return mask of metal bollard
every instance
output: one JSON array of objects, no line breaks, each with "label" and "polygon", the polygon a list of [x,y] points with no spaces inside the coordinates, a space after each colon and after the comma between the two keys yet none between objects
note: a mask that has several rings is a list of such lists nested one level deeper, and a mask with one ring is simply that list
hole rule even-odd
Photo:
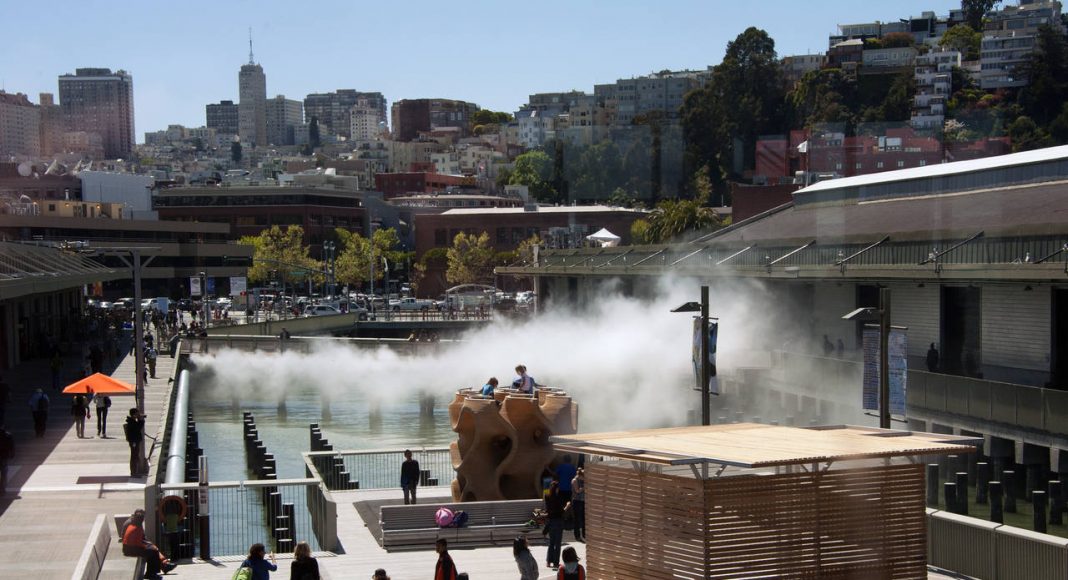
[{"label": "metal bollard", "polygon": [[1063,513],[1065,509],[1065,505],[1062,482],[1058,480],[1053,480],[1048,483],[1048,496],[1050,505],[1049,524],[1054,525],[1063,525]]},{"label": "metal bollard", "polygon": [[939,488],[939,468],[938,464],[928,464],[926,471],[926,505],[930,508],[937,508],[939,502],[938,498]]},{"label": "metal bollard", "polygon": [[992,480],[989,484],[989,496],[991,508],[990,511],[990,521],[996,523],[1000,524],[1004,523],[1002,500],[1003,496],[1003,487],[1001,482]]},{"label": "metal bollard", "polygon": [[1017,513],[1014,488],[1015,488],[1015,472],[1011,470],[1003,470],[1001,480],[1003,485],[1004,501],[1004,513]]},{"label": "metal bollard", "polygon": [[968,505],[969,501],[968,492],[968,473],[965,471],[955,473],[955,481],[957,488],[957,502],[958,514],[967,515],[969,510]]},{"label": "metal bollard", "polygon": [[1032,500],[1031,495],[1033,491],[1043,489],[1042,481],[1042,465],[1036,464],[1029,464],[1026,466],[1025,481],[1025,496],[1028,501]]},{"label": "metal bollard", "polygon": [[987,504],[988,491],[988,487],[990,480],[990,465],[985,462],[980,462],[976,464],[976,505],[983,505]]},{"label": "metal bollard", "polygon": [[955,513],[959,513],[957,505],[957,498],[958,496],[956,483],[947,481],[943,483],[945,507],[948,512]]},{"label": "metal bollard", "polygon": [[1041,490],[1032,490],[1033,522],[1033,528],[1035,532],[1046,533],[1047,529],[1047,515],[1046,511],[1048,500],[1046,492]]}]

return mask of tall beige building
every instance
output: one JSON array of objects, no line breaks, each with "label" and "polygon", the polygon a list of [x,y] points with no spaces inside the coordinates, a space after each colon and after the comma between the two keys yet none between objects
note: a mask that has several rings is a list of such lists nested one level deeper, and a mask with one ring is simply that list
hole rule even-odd
[{"label": "tall beige building", "polygon": [[79,68],[74,75],[63,75],[59,77],[59,88],[60,104],[68,131],[94,133],[102,140],[104,155],[108,158],[126,157],[135,145],[133,87],[132,76],[122,70],[114,72],[107,68]]},{"label": "tall beige building", "polygon": [[5,159],[10,156],[33,157],[40,155],[40,112],[38,107],[30,102],[25,94],[20,93],[12,94],[0,90],[0,159]]},{"label": "tall beige building", "polygon": [[243,144],[249,146],[263,146],[268,144],[266,105],[266,84],[265,75],[261,66],[252,62],[252,55],[250,50],[250,62],[242,66],[239,73],[239,92],[238,125],[240,139]]},{"label": "tall beige building", "polygon": [[65,151],[65,140],[64,135],[66,128],[61,106],[55,104],[53,94],[49,93],[39,93],[40,122],[40,147],[41,155],[48,156],[60,153]]}]

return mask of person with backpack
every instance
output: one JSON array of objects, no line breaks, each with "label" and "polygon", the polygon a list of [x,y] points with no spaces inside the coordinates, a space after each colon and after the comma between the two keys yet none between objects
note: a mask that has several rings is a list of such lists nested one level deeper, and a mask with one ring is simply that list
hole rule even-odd
[{"label": "person with backpack", "polygon": [[30,398],[29,405],[33,419],[35,434],[36,438],[43,438],[45,433],[49,406],[49,399],[42,389],[38,387]]},{"label": "person with backpack", "polygon": [[106,426],[108,410],[111,405],[111,400],[109,396],[105,395],[98,395],[94,398],[97,416],[97,437],[107,438],[106,430]]},{"label": "person with backpack", "polygon": [[[275,556],[272,551],[269,555],[270,562],[265,558],[266,549],[263,543],[256,543],[251,546],[249,552],[249,556],[242,562],[240,567],[233,577],[233,580],[269,580],[270,576],[270,572],[277,571],[277,566]],[[250,572],[244,572],[247,568]]]},{"label": "person with backpack", "polygon": [[150,342],[145,351],[145,360],[148,367],[150,378],[155,379],[156,377],[156,365],[158,353]]},{"label": "person with backpack", "polygon": [[145,418],[136,407],[130,409],[129,414],[126,419],[124,425],[124,432],[126,440],[130,447],[130,469],[131,477],[139,477],[147,474],[144,470],[143,442],[145,422]]},{"label": "person with backpack", "polygon": [[8,478],[8,462],[14,455],[15,446],[13,436],[6,429],[4,424],[0,421],[0,494],[6,493]]}]

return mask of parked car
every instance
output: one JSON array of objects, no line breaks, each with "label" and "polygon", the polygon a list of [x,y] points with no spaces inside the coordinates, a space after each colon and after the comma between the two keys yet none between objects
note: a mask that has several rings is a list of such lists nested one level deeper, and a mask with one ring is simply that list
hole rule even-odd
[{"label": "parked car", "polygon": [[435,302],[431,300],[419,299],[412,297],[407,297],[389,301],[389,308],[393,311],[424,311],[436,308]]},{"label": "parked car", "polygon": [[303,313],[304,317],[317,316],[336,315],[341,314],[340,310],[332,306],[320,304],[318,305],[309,305],[305,307]]}]

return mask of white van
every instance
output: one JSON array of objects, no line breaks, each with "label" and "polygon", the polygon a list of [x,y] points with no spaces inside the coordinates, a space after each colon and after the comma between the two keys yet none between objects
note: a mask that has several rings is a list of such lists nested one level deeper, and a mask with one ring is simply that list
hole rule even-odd
[{"label": "white van", "polygon": [[157,297],[148,299],[148,309],[155,309],[165,316],[168,314],[171,303],[170,299],[166,297]]}]

